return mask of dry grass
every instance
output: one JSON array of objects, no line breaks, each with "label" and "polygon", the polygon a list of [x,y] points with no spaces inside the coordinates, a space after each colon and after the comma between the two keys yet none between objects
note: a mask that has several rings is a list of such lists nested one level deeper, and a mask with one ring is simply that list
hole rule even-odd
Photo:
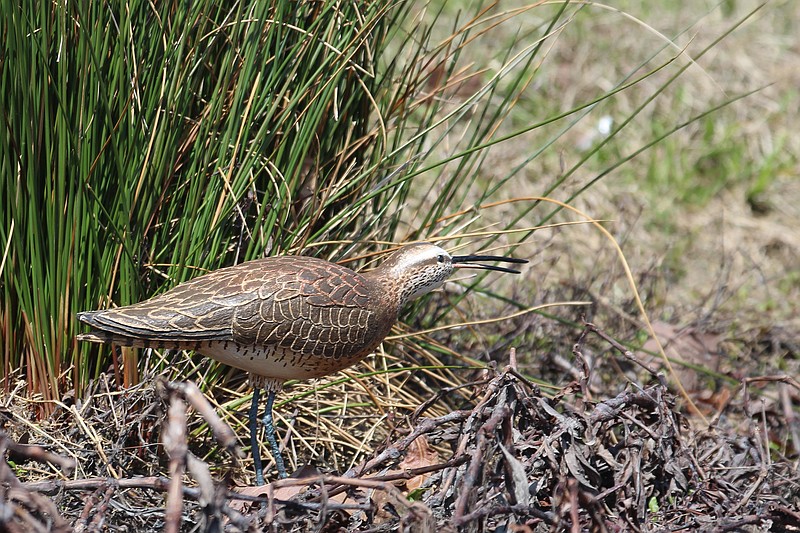
[{"label": "dry grass", "polygon": [[[563,121],[547,125],[488,149],[484,173],[476,183],[476,191],[497,181],[555,137],[554,142],[499,191],[496,199],[538,196],[584,157],[588,148],[602,141],[597,125],[604,116],[618,124],[666,82],[679,66],[690,67],[601,149],[572,172],[552,196],[563,200],[593,181],[593,185],[570,203],[606,224],[621,245],[639,287],[648,315],[657,325],[678,367],[692,367],[675,376],[701,397],[726,391],[728,378],[800,372],[796,340],[800,327],[800,139],[793,131],[800,107],[800,50],[794,37],[800,28],[800,6],[792,2],[769,2],[697,60],[698,54],[759,5],[756,1],[691,4],[620,2],[611,7],[587,3],[551,44],[537,74],[536,83],[523,92],[512,119],[502,126],[508,130],[558,114],[611,89],[622,76],[639,67],[640,72],[674,56],[674,64],[600,104],[562,135]],[[562,320],[577,321],[581,313],[637,347],[646,344],[645,326],[616,252],[596,229],[585,224],[539,231],[515,253],[533,259],[513,297],[529,305],[571,299],[595,301],[591,309],[551,311]],[[572,370],[566,352],[577,331],[535,316],[516,322],[517,342],[539,348],[519,360],[528,375],[560,384]],[[515,17],[514,23],[495,29],[464,52],[476,72],[497,63],[508,47],[529,44],[522,36],[537,24],[538,7]],[[664,132],[736,95],[754,93],[692,123],[617,168],[614,164]],[[525,203],[480,212],[483,228],[513,218]],[[678,332],[715,338],[691,350]],[[541,212],[534,211],[519,221],[520,226],[535,225]],[[649,56],[682,29],[688,29],[654,58]],[[623,386],[610,372],[609,394]],[[574,215],[560,215],[559,221],[577,220]],[[791,392],[793,410],[797,412],[797,397]],[[501,5],[509,13],[514,5]]]},{"label": "dry grass", "polygon": [[[664,128],[713,105],[726,97],[762,87],[758,92],[685,129],[603,178],[574,204],[599,219],[609,219],[631,265],[642,275],[660,278],[663,285],[649,309],[652,314],[682,325],[706,322],[711,314],[726,331],[775,327],[800,330],[797,303],[800,299],[800,243],[796,229],[800,224],[800,140],[791,132],[800,102],[797,90],[800,52],[792,38],[800,22],[800,8],[791,2],[772,2],[687,71],[685,76],[624,130],[607,151],[625,154],[633,151],[658,128]],[[543,86],[545,94],[562,95],[565,108],[616,76],[612,72],[654,49],[660,38],[639,25],[599,9],[596,17],[581,19],[582,32],[567,32],[552,55],[564,60],[550,63],[552,85]],[[605,241],[592,229],[575,227],[563,230],[544,253],[560,260],[563,268],[548,272],[548,285],[564,282],[590,287],[592,279],[608,285],[609,280],[597,270],[619,271]],[[736,18],[717,9],[701,19],[703,5],[694,10],[651,5],[640,15],[632,5],[630,13],[641,16],[656,31],[669,34],[699,19],[699,23],[676,43],[689,56],[696,54]],[[552,150],[549,172],[556,176],[560,165],[568,167],[580,154],[580,140],[591,135],[600,116],[618,117],[637,106],[652,85],[664,81],[659,75],[616,97],[605,108],[594,111]],[[601,157],[589,161],[569,187],[578,188],[605,166]],[[542,177],[532,168],[530,184],[516,183],[523,195],[540,192]],[[505,144],[503,158],[512,161],[526,153],[528,145]],[[739,16],[756,3],[735,2]],[[601,36],[614,33],[613,43],[606,43]],[[589,44],[580,39],[590,34]]]},{"label": "dry grass", "polygon": [[[500,372],[485,372],[451,390],[443,386],[425,401],[414,389],[431,384],[412,379],[398,388],[399,379],[387,380],[391,395],[402,395],[394,405],[379,406],[391,415],[379,421],[374,404],[364,411],[354,400],[380,397],[380,386],[362,395],[350,386],[334,400],[352,400],[342,416],[330,416],[322,406],[335,397],[322,394],[316,412],[305,411],[308,402],[291,403],[292,435],[288,452],[293,461],[297,447],[330,453],[319,468],[303,467],[292,478],[254,488],[243,474],[242,454],[227,443],[233,432],[208,407],[197,389],[159,379],[120,393],[99,382],[85,405],[64,405],[42,429],[57,455],[16,444],[3,434],[0,443],[10,451],[9,463],[0,462],[0,478],[14,489],[6,493],[6,504],[16,512],[5,523],[9,531],[48,530],[149,530],[256,531],[265,526],[277,531],[303,531],[319,527],[355,530],[448,531],[511,527],[527,530],[636,530],[649,523],[692,529],[735,531],[772,526],[786,532],[800,525],[796,504],[800,491],[796,470],[788,460],[776,460],[772,442],[795,439],[773,406],[749,399],[758,382],[748,382],[720,411],[728,419],[755,412],[756,426],[737,429],[721,418],[714,421],[714,430],[693,431],[663,379],[648,371],[653,384],[609,397],[597,393],[585,354],[594,343],[608,347],[619,365],[647,366],[595,328],[587,327],[573,348],[576,378],[550,396],[517,372],[513,350],[509,365]],[[13,429],[26,426],[20,416],[29,400],[14,395],[7,411]],[[800,383],[789,378],[784,382],[797,393]],[[333,469],[334,457],[347,463]],[[187,418],[187,403],[195,406]]]}]

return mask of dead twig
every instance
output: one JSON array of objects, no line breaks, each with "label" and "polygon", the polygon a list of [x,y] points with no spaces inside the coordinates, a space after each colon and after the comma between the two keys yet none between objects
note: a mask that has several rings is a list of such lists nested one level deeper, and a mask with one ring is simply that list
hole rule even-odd
[{"label": "dead twig", "polygon": [[631,351],[627,349],[620,343],[608,335],[594,324],[584,321],[584,326],[586,330],[594,333],[607,342],[628,360],[642,368],[652,376],[658,378],[661,383],[665,380],[662,374],[650,368],[636,357]]},{"label": "dead twig", "polygon": [[109,483],[104,486],[99,487],[90,496],[86,498],[84,508],[78,521],[75,526],[75,533],[81,533],[87,531],[101,531],[103,522],[111,499],[115,493],[115,486]]},{"label": "dead twig", "polygon": [[366,473],[373,470],[387,461],[397,459],[419,436],[430,433],[440,428],[448,423],[462,421],[470,415],[471,411],[455,411],[443,416],[433,419],[423,419],[408,435],[404,437],[393,446],[388,447],[382,451],[379,455],[360,464],[348,470],[342,477],[351,477],[355,478],[360,477]]},{"label": "dead twig", "polygon": [[58,455],[50,452],[41,446],[21,444],[15,442],[7,437],[6,433],[0,430],[0,447],[34,461],[42,463],[50,463],[55,465],[62,469],[65,476],[71,475],[74,471],[76,467],[76,463],[74,459]]},{"label": "dead twig", "polygon": [[453,521],[457,526],[465,525],[464,518],[469,500],[472,496],[471,492],[474,485],[478,482],[482,470],[488,466],[485,460],[485,454],[489,439],[486,435],[493,435],[500,423],[511,414],[510,408],[505,405],[501,405],[494,411],[489,419],[483,424],[478,432],[475,449],[472,454],[467,472],[463,478],[463,481],[456,505]]},{"label": "dead twig", "polygon": [[234,458],[234,465],[238,464],[236,460],[244,457],[244,453],[238,446],[238,440],[233,430],[220,417],[196,385],[190,381],[180,382],[170,382],[163,378],[159,378],[156,386],[177,393],[197,411],[209,425],[215,438]]},{"label": "dead twig", "polygon": [[183,477],[185,470],[188,448],[186,436],[186,405],[177,395],[173,393],[170,403],[167,419],[163,433],[164,447],[170,459],[169,468],[170,480],[167,495],[165,514],[165,523],[164,532],[169,533],[179,533],[182,520],[183,504]]},{"label": "dead twig", "polygon": [[615,397],[598,403],[588,417],[589,423],[592,425],[612,420],[618,417],[624,409],[629,406],[634,405],[646,409],[654,409],[657,405],[657,401],[653,394],[656,388],[661,388],[660,384],[638,392],[625,392],[621,393]]},{"label": "dead twig", "polygon": [[[405,524],[413,531],[435,531],[435,524],[433,514],[428,506],[420,502],[412,502],[392,483],[367,479],[356,479],[348,477],[324,476],[298,479],[288,478],[271,483],[274,489],[293,486],[306,486],[312,484],[316,484],[322,487],[338,485],[382,491],[386,494],[390,502],[399,512]],[[332,510],[334,509],[370,511],[370,505],[358,505],[338,504],[329,500],[329,495],[323,491],[325,497],[322,502],[316,504],[304,502],[291,502],[291,504],[301,507]],[[275,500],[271,491],[267,496],[268,502],[268,508],[275,503],[289,503]]]}]

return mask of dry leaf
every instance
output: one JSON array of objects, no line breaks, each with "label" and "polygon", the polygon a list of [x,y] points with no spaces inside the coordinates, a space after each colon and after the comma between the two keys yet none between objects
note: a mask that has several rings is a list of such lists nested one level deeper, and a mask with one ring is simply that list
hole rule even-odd
[{"label": "dry leaf", "polygon": [[[439,454],[435,449],[431,448],[425,436],[421,435],[412,442],[407,451],[404,459],[399,465],[400,471],[411,470],[434,465],[440,462]],[[422,486],[431,474],[422,474],[409,479],[406,483],[406,487],[408,491],[412,491]]]}]

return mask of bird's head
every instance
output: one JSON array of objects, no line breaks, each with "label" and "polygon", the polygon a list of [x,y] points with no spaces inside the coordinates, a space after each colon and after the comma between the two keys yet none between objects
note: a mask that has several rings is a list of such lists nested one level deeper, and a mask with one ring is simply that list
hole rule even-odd
[{"label": "bird's head", "polygon": [[483,261],[495,261],[519,264],[527,263],[527,260],[500,256],[478,255],[453,256],[442,248],[430,243],[418,243],[404,246],[393,252],[376,270],[387,280],[400,286],[400,305],[441,287],[444,283],[457,268],[471,268],[519,274],[519,270],[479,263]]}]

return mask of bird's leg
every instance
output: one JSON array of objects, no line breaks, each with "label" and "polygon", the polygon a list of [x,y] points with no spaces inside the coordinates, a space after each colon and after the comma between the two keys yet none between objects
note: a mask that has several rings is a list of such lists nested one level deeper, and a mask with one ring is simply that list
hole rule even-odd
[{"label": "bird's leg", "polygon": [[276,438],[273,417],[272,413],[273,409],[273,405],[276,394],[274,390],[264,390],[268,393],[266,409],[262,422],[265,428],[265,432],[268,439],[280,478],[284,478],[288,477],[283,459]]},{"label": "bird's leg", "polygon": [[258,417],[258,406],[260,395],[260,388],[256,387],[253,392],[251,406],[249,412],[249,422],[251,442],[251,450],[254,461],[254,467],[256,475],[256,485],[260,486],[264,484],[263,470],[261,461],[259,444],[258,439],[258,429],[257,425]]}]

